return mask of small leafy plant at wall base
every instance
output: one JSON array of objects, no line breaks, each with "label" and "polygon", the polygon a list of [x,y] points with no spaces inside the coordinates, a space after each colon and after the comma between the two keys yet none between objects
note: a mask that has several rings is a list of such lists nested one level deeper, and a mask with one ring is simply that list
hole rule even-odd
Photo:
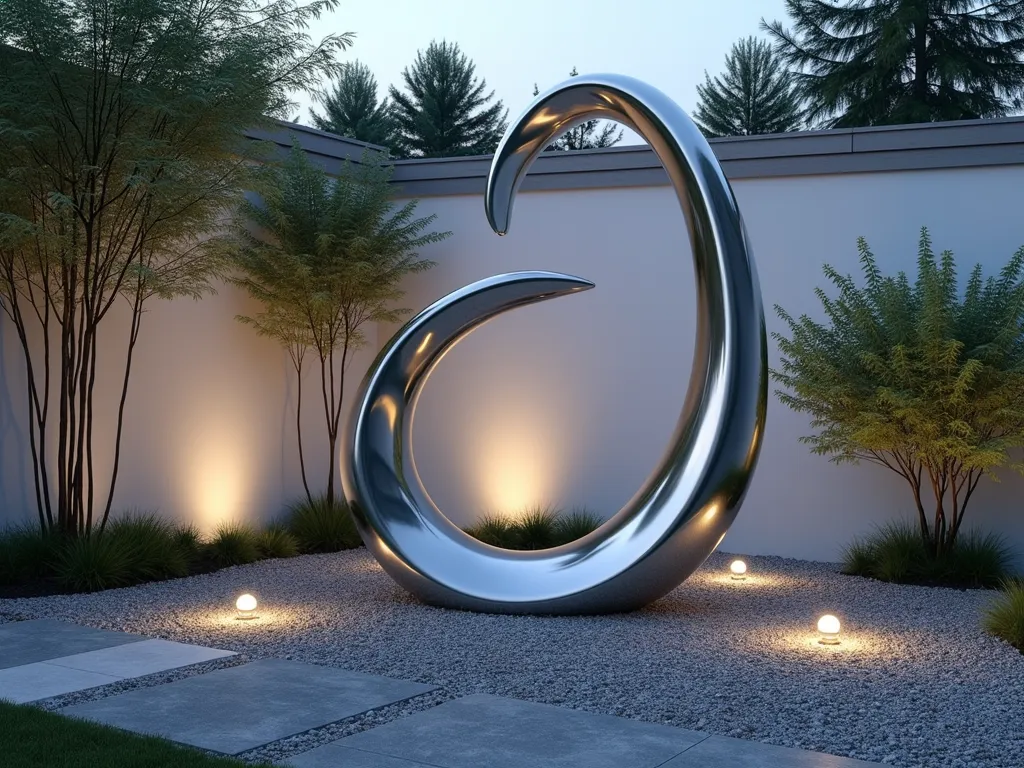
[{"label": "small leafy plant at wall base", "polygon": [[986,611],[983,622],[986,630],[991,634],[1009,643],[1024,653],[1024,581],[1016,579],[1004,583],[1001,593],[993,602]]},{"label": "small leafy plant at wall base", "polygon": [[1010,575],[1012,553],[1002,538],[994,534],[981,534],[973,530],[961,535],[954,546],[937,555],[924,542],[916,529],[907,523],[891,523],[880,527],[873,535],[856,541],[847,548],[843,561],[843,572],[888,582],[962,588],[996,588]]}]

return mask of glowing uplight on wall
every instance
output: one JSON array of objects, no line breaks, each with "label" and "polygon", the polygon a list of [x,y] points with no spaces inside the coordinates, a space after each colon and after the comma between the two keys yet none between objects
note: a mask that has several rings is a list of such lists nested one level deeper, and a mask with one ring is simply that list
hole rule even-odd
[{"label": "glowing uplight on wall", "polygon": [[218,424],[219,419],[213,419],[204,427],[201,439],[180,450],[187,450],[185,475],[192,511],[192,519],[204,534],[209,534],[223,523],[245,519],[249,511],[252,467],[258,461],[251,444],[247,444],[247,435],[235,425]]},{"label": "glowing uplight on wall", "polygon": [[819,635],[819,643],[825,645],[838,645],[840,641],[839,637],[841,625],[839,620],[835,615],[827,614],[818,619],[817,628]]},{"label": "glowing uplight on wall", "polygon": [[557,477],[561,463],[559,459],[557,424],[545,420],[540,413],[513,409],[496,414],[498,418],[490,422],[485,433],[481,435],[474,457],[475,470],[482,507],[503,514],[516,514],[529,507],[548,505],[558,496]]}]

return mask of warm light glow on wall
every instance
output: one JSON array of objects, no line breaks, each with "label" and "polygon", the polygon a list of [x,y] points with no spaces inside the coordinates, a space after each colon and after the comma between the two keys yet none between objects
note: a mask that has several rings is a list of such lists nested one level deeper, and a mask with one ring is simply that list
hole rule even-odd
[{"label": "warm light glow on wall", "polygon": [[186,474],[192,511],[191,519],[204,534],[212,533],[220,524],[250,518],[252,454],[245,444],[245,436],[227,426],[211,423],[200,439],[188,446],[189,453]]},{"label": "warm light glow on wall", "polygon": [[479,496],[486,510],[499,514],[515,515],[532,506],[544,506],[557,502],[558,443],[557,424],[537,412],[510,408],[488,423],[486,429],[480,436],[474,459]]}]

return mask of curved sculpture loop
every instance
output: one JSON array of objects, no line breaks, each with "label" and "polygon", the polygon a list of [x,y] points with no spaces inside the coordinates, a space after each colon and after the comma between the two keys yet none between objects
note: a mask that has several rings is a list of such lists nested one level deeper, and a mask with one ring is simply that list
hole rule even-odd
[{"label": "curved sculpture loop", "polygon": [[567,614],[616,612],[638,608],[660,597],[685,580],[718,545],[736,515],[758,456],[764,427],[767,393],[766,339],[760,292],[736,201],[712,149],[684,112],[658,90],[631,78],[613,75],[577,76],[539,96],[507,132],[495,154],[486,190],[486,216],[498,235],[507,232],[516,191],[530,165],[552,139],[585,120],[603,118],[626,124],[644,137],[661,159],[681,204],[692,242],[679,242],[679,258],[693,258],[696,278],[697,325],[694,360],[686,398],[668,449],[648,480],[626,506],[591,535],[554,549],[523,552],[493,548],[465,534],[435,507],[419,480],[410,448],[413,412],[423,383],[448,349],[482,323],[509,309],[594,287],[589,281],[555,272],[520,272],[487,278],[449,294],[411,319],[381,352],[362,384],[342,465],[343,486],[364,542],[386,571],[406,589],[433,604],[491,612]]}]

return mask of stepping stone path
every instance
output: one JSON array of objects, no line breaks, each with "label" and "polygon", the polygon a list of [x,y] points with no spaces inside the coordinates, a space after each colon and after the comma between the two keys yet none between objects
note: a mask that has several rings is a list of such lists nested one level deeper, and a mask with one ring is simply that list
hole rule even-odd
[{"label": "stepping stone path", "polygon": [[[537,768],[744,768],[865,768],[878,764],[807,751],[780,747],[548,705],[481,694],[464,697],[333,742],[288,759],[292,768],[423,768],[518,768],[526,764]],[[435,690],[434,686],[285,660],[264,659],[63,708],[62,713],[219,752],[235,754]],[[228,656],[233,652],[90,628],[51,620],[35,620],[0,624],[0,698],[25,703]]]}]

